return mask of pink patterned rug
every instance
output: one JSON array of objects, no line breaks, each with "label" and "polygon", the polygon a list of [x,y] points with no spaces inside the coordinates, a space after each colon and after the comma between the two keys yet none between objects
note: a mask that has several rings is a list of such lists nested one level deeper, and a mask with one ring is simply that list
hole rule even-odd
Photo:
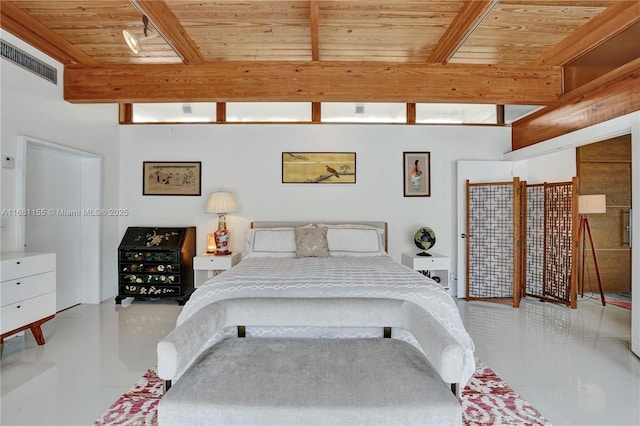
[{"label": "pink patterned rug", "polygon": [[[552,424],[534,408],[517,394],[488,367],[478,363],[475,374],[462,393],[461,401],[463,410],[463,425],[541,425],[548,426]],[[154,369],[150,369],[127,393],[123,395],[95,422],[95,426],[112,425],[145,426],[157,426],[157,405],[162,395],[162,381],[158,378]]]}]

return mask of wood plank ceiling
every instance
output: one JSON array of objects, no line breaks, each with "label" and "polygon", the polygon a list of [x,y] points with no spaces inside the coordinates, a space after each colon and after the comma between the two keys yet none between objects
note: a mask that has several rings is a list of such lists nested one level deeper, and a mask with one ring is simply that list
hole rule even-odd
[{"label": "wood plank ceiling", "polygon": [[[602,0],[220,0],[216,1],[156,0],[2,0],[0,26],[64,64],[64,97],[71,102],[132,102],[259,101],[440,102],[551,105],[563,98],[562,68],[567,64],[640,21],[640,1]],[[142,36],[142,15],[149,17],[149,38],[141,41],[141,53],[133,54],[122,39],[123,28]],[[630,73],[639,71],[636,63]]]}]

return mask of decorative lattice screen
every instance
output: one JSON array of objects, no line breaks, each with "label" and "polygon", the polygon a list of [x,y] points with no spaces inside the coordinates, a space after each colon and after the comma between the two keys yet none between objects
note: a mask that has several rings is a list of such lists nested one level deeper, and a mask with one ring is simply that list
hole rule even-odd
[{"label": "decorative lattice screen", "polygon": [[569,183],[545,184],[545,222],[544,275],[543,296],[568,304],[572,302],[572,279],[574,240],[573,185],[570,181]]},{"label": "decorative lattice screen", "polygon": [[467,183],[467,300],[481,300],[512,304],[517,308],[521,294],[538,297],[545,300],[556,301],[576,307],[577,265],[576,261],[577,221],[577,177],[570,182],[527,185],[523,183],[521,192],[519,179],[515,178],[513,182],[495,183]]},{"label": "decorative lattice screen", "polygon": [[525,294],[530,296],[543,297],[544,248],[544,184],[526,186],[526,194],[525,199],[526,204],[524,217],[525,225],[525,234],[524,238],[525,244],[524,266]]},{"label": "decorative lattice screen", "polygon": [[525,270],[523,278],[527,295],[575,306],[576,265],[574,256],[577,224],[576,199],[577,177],[572,182],[552,183],[526,186],[526,213],[524,217],[525,228],[524,237],[525,255],[524,253]]},{"label": "decorative lattice screen", "polygon": [[483,300],[518,305],[519,301],[518,275],[519,264],[516,247],[519,225],[519,200],[518,195],[519,181],[516,177],[513,182],[472,184],[467,181],[467,300]]}]

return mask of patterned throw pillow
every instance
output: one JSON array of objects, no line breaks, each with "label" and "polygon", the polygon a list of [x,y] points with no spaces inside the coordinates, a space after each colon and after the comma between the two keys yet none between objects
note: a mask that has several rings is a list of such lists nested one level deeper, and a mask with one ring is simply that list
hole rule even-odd
[{"label": "patterned throw pillow", "polygon": [[327,234],[327,228],[295,228],[296,253],[296,257],[329,257],[329,252],[326,234]]}]

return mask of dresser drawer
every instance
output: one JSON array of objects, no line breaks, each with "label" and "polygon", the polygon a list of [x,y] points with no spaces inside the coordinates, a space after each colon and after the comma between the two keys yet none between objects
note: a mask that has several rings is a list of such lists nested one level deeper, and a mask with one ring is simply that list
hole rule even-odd
[{"label": "dresser drawer", "polygon": [[3,254],[0,266],[0,281],[5,281],[56,270],[56,257],[55,253],[22,253],[18,254],[12,253]]},{"label": "dresser drawer", "polygon": [[37,296],[56,291],[56,272],[48,272],[42,274],[34,275],[7,281],[0,283],[0,298],[2,306],[4,306]]},{"label": "dresser drawer", "polygon": [[56,310],[56,293],[49,293],[4,306],[0,308],[0,334],[5,333],[55,314]]},{"label": "dresser drawer", "polygon": [[416,270],[448,270],[450,267],[450,262],[449,258],[437,257],[436,255],[431,257],[417,257],[413,259],[413,268]]}]

